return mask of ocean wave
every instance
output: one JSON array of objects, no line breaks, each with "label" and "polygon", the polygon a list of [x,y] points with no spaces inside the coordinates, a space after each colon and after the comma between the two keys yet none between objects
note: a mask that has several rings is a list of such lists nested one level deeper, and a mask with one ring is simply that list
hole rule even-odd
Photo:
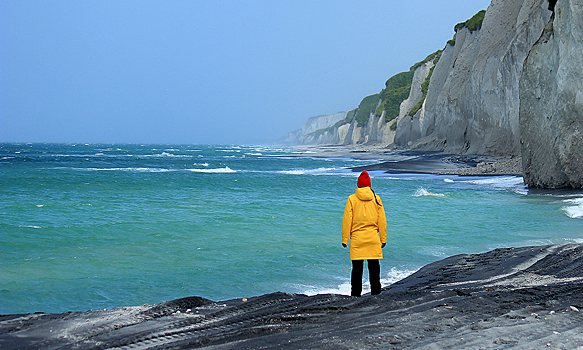
[{"label": "ocean wave", "polygon": [[332,167],[334,168],[326,168],[304,169],[297,169],[277,171],[277,173],[281,174],[294,175],[335,175],[342,174],[346,173],[346,169],[342,168]]},{"label": "ocean wave", "polygon": [[139,159],[150,158],[193,158],[193,155],[186,155],[174,154],[166,152],[151,154],[119,154],[117,153],[109,154],[101,152],[96,152],[98,153],[88,154],[83,153],[77,154],[54,154],[40,155],[43,157],[66,158],[135,158]]},{"label": "ocean wave", "polygon": [[262,147],[254,147],[250,149],[254,152],[261,152],[259,153],[268,152],[285,152],[287,151],[281,148]]},{"label": "ocean wave", "polygon": [[581,198],[576,198],[564,200],[563,202],[567,204],[573,204],[571,205],[562,207],[561,210],[569,217],[575,219],[583,218],[583,197],[579,197]]},{"label": "ocean wave", "polygon": [[419,187],[415,192],[413,196],[415,197],[432,196],[438,197],[442,197],[446,196],[444,194],[440,194],[434,193],[428,191],[424,188],[423,187]]},{"label": "ocean wave", "polygon": [[236,173],[239,171],[231,169],[227,166],[226,166],[223,168],[203,169],[187,169],[188,171],[200,173]]},{"label": "ocean wave", "polygon": [[518,176],[492,176],[494,177],[489,177],[464,181],[466,183],[488,187],[497,190],[507,190],[512,191],[519,194],[527,195],[527,188],[522,177]]},{"label": "ocean wave", "polygon": [[273,158],[285,160],[294,160],[298,159],[298,157],[287,155],[273,155],[268,154],[258,157],[261,159],[273,159]]},{"label": "ocean wave", "polygon": [[[310,295],[325,294],[333,294],[350,295],[351,286],[349,281],[345,281],[336,287],[329,288],[325,287],[309,286],[303,286],[302,294]],[[405,278],[417,271],[413,270],[400,270],[394,267],[381,277],[381,285],[384,287],[388,286]],[[367,280],[363,285],[362,293],[364,294],[370,292],[370,285]],[[366,276],[367,274],[365,270],[364,275]]]},{"label": "ocean wave", "polygon": [[170,169],[158,168],[138,167],[134,167],[122,168],[116,167],[118,168],[76,168],[77,170],[96,171],[115,171],[136,172],[152,172],[154,173],[175,171]]},{"label": "ocean wave", "polygon": [[142,157],[147,157],[162,158],[166,157],[183,158],[190,158],[193,156],[189,155],[179,155],[166,152],[161,152],[163,153],[159,153],[150,155],[145,155]]}]

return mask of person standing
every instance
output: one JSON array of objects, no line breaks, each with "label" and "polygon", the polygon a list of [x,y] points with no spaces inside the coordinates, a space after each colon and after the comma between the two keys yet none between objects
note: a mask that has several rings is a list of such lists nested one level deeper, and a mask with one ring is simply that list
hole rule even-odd
[{"label": "person standing", "polygon": [[351,284],[351,296],[360,296],[362,291],[362,280],[364,260],[367,260],[372,295],[380,294],[381,289],[380,276],[380,266],[379,259],[383,259],[382,248],[386,246],[387,234],[387,225],[385,211],[380,197],[374,193],[371,187],[371,180],[367,171],[363,171],[358,178],[356,192],[349,196],[345,207],[342,225],[342,244],[345,248],[350,241],[350,258],[352,263]]}]

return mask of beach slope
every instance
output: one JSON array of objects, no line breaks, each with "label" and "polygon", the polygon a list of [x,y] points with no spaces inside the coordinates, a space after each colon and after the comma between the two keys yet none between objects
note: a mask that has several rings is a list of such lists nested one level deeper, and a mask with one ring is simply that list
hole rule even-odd
[{"label": "beach slope", "polygon": [[531,348],[575,349],[583,345],[583,245],[570,244],[498,249],[482,254],[458,255],[427,265],[412,275],[383,289],[382,295],[356,298],[332,294],[311,296],[283,293],[276,293],[250,298],[216,302],[197,297],[184,298],[152,306],[147,305],[106,310],[53,314],[8,315],[0,317],[0,349],[103,349],[107,348],[174,349],[198,348],[219,349],[307,348],[314,349],[452,349]]}]

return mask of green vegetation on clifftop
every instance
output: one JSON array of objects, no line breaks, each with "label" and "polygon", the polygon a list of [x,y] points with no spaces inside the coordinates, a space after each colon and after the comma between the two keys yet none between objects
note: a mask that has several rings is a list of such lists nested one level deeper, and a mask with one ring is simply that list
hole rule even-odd
[{"label": "green vegetation on clifftop", "polygon": [[385,118],[385,122],[388,122],[398,116],[401,102],[407,98],[409,94],[414,73],[414,69],[409,71],[399,73],[386,80],[385,87],[379,94],[382,101],[374,113],[378,116],[381,115],[383,110],[386,110]]},{"label": "green vegetation on clifftop", "polygon": [[469,29],[470,33],[481,28],[483,21],[485,16],[486,10],[481,10],[468,20],[464,22],[459,23],[455,25],[454,30],[456,32],[461,29],[465,27]]},{"label": "green vegetation on clifftop", "polygon": [[481,28],[486,11],[487,10],[481,10],[468,20],[464,22],[459,23],[454,26],[455,33],[453,38],[446,43],[450,45],[455,45],[456,39],[457,31],[465,27],[469,29],[470,33]]},{"label": "green vegetation on clifftop", "polygon": [[376,94],[365,97],[360,103],[356,113],[355,117],[357,121],[357,125],[361,127],[367,125],[371,112],[375,111],[377,106],[379,102],[379,98],[380,94]]}]

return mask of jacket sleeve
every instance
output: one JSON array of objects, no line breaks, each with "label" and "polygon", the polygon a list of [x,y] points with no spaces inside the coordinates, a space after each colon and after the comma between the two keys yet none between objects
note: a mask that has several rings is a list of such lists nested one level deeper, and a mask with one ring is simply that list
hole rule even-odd
[{"label": "jacket sleeve", "polygon": [[377,222],[380,235],[381,243],[386,243],[387,241],[387,224],[384,206],[383,207],[381,199],[378,195],[377,198],[380,205],[379,207],[378,214]]},{"label": "jacket sleeve", "polygon": [[350,200],[350,198],[348,198],[345,208],[344,213],[342,224],[342,243],[344,244],[348,244],[350,236],[351,229],[352,227],[353,211],[352,204]]}]

